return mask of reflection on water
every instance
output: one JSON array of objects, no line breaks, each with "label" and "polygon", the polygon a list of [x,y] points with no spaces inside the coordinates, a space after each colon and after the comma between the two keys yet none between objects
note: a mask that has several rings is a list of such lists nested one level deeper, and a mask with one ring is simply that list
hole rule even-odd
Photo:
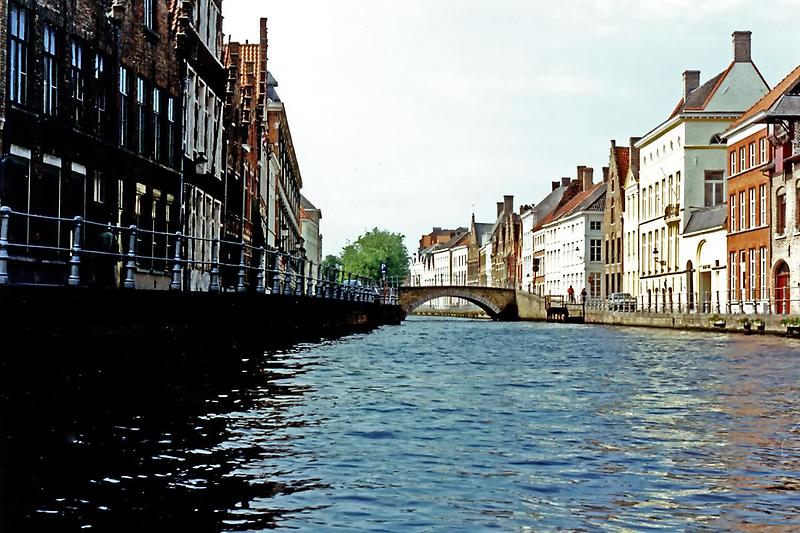
[{"label": "reflection on water", "polygon": [[249,531],[285,527],[316,531],[322,529],[406,530],[549,529],[627,529],[658,528],[727,529],[800,528],[800,344],[784,339],[612,328],[413,318],[401,326],[331,342],[262,355],[234,353],[199,359],[196,354],[122,354],[110,352],[71,354],[60,348],[34,364],[3,360],[0,377],[0,530],[124,530]]}]

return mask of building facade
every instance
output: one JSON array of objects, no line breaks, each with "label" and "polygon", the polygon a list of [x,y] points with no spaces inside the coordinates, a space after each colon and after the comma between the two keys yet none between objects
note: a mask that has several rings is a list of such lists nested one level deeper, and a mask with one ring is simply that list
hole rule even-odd
[{"label": "building facade", "polygon": [[750,32],[733,32],[733,60],[725,70],[701,86],[699,71],[687,71],[683,73],[684,96],[669,118],[642,138],[636,145],[640,152],[639,178],[640,200],[639,219],[640,251],[639,256],[640,294],[651,294],[653,299],[662,300],[661,294],[684,293],[690,300],[697,291],[699,278],[693,262],[682,263],[682,232],[689,218],[691,207],[710,207],[725,203],[725,175],[727,148],[720,136],[735,119],[770,90],[750,58]]},{"label": "building facade", "polygon": [[631,147],[616,147],[616,141],[612,140],[611,144],[607,177],[607,191],[605,201],[603,221],[603,241],[604,257],[603,276],[601,282],[602,292],[602,298],[608,298],[612,293],[623,292],[625,233],[624,219],[623,214],[625,206],[625,192],[623,188],[631,158]]},{"label": "building facade", "polygon": [[322,252],[322,235],[320,229],[320,224],[322,216],[321,210],[315,207],[308,199],[301,195],[301,208],[300,215],[303,243],[305,250],[305,257],[316,265],[320,265],[323,257]]}]

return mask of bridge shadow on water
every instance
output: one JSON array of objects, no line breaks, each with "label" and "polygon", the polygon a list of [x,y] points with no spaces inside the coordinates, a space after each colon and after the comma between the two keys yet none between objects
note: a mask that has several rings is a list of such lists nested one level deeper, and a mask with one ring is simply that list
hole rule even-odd
[{"label": "bridge shadow on water", "polygon": [[[203,355],[153,347],[149,352],[127,351],[121,345],[72,349],[54,343],[36,352],[26,350],[6,351],[0,361],[0,531],[71,531],[90,526],[93,531],[165,530],[170,531],[208,531],[274,528],[284,511],[279,509],[249,510],[251,502],[319,487],[319,480],[301,478],[287,483],[287,473],[270,476],[262,461],[268,456],[290,457],[293,451],[290,437],[254,444],[240,437],[230,444],[235,432],[247,432],[247,427],[232,428],[230,414],[250,411],[256,403],[270,415],[257,421],[258,431],[283,432],[290,425],[303,424],[302,420],[289,420],[285,411],[303,400],[307,387],[281,384],[277,379],[304,373],[304,364],[281,364],[278,349],[269,353],[233,351]],[[249,475],[243,465],[260,461],[259,472]]]}]

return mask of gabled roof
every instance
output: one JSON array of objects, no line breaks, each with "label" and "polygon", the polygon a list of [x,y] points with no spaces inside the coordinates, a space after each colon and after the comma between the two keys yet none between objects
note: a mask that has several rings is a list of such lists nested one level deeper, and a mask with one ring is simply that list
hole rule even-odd
[{"label": "gabled roof", "polygon": [[630,149],[627,147],[615,147],[615,152],[614,154],[616,162],[617,171],[617,175],[624,181],[627,175],[628,169],[630,162]]},{"label": "gabled roof", "polygon": [[565,217],[589,209],[593,204],[599,200],[606,191],[606,183],[602,182],[592,186],[590,189],[579,193],[562,207],[549,215],[539,224],[539,227],[546,225]]},{"label": "gabled roof", "polygon": [[768,110],[773,107],[780,97],[800,83],[800,65],[799,65],[791,72],[770,91],[731,124],[729,130],[738,127],[760,113]]},{"label": "gabled roof", "polygon": [[270,101],[277,102],[282,102],[276,90],[275,89],[278,85],[278,83],[269,70],[267,73],[267,96]]},{"label": "gabled roof", "polygon": [[682,98],[670,116],[671,119],[678,114],[685,111],[702,111],[711,99],[716,91],[730,71],[734,63],[731,63],[725,70],[712,78],[692,91],[685,100]]},{"label": "gabled roof", "polygon": [[684,235],[709,230],[722,228],[726,227],[727,219],[727,204],[723,203],[715,206],[702,208],[692,211],[687,222],[683,232]]},{"label": "gabled roof", "polygon": [[483,236],[486,234],[491,232],[493,225],[492,223],[474,223],[475,231],[475,240],[478,247],[483,246]]},{"label": "gabled roof", "polygon": [[317,209],[305,196],[301,194],[300,199],[300,205],[302,209],[309,210],[315,210]]}]

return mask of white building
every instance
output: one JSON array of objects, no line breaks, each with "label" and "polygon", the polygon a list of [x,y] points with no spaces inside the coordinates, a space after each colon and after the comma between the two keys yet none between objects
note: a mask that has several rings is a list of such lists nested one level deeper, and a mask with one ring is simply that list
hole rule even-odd
[{"label": "white building", "polygon": [[585,190],[573,198],[555,213],[551,221],[545,223],[542,228],[545,246],[544,277],[544,293],[567,297],[569,287],[573,288],[576,301],[579,301],[581,291],[585,289],[589,299],[600,297],[603,268],[602,246],[603,238],[602,222],[604,214],[606,183],[591,185],[591,173],[583,183]]},{"label": "white building", "polygon": [[322,236],[320,230],[320,222],[322,217],[321,210],[314,206],[305,196],[301,195],[300,219],[301,225],[301,229],[306,258],[316,266],[321,264],[322,258]]},{"label": "white building", "polygon": [[524,291],[532,292],[535,279],[533,268],[534,238],[534,230],[536,219],[536,213],[532,207],[522,209],[520,214],[521,228],[522,235],[521,236],[521,285]]},{"label": "white building", "polygon": [[[681,264],[691,265],[686,274],[687,282],[692,288],[686,295],[687,300],[681,300],[681,309],[693,309],[707,313],[725,313],[727,305],[726,257],[727,253],[727,207],[725,203],[712,207],[690,211],[688,220],[681,237]],[[659,309],[669,309],[678,303],[673,294],[671,300],[668,290],[666,294],[662,292]]]},{"label": "white building", "polygon": [[[700,86],[700,71],[687,71],[683,73],[684,97],[669,118],[644,136],[636,145],[640,152],[639,179],[639,295],[661,301],[678,292],[686,294],[697,291],[700,281],[693,262],[683,261],[693,253],[682,250],[683,230],[689,221],[690,208],[710,207],[725,203],[725,173],[727,148],[720,136],[737,117],[770,90],[750,58],[750,32],[733,32],[734,61],[722,72]],[[727,258],[723,255],[713,260],[724,266]],[[635,202],[626,203],[626,209],[631,209]]]},{"label": "white building", "polygon": [[623,226],[625,234],[623,245],[623,290],[637,298],[639,293],[639,223],[640,195],[639,191],[638,172],[634,165],[630,165],[625,180],[624,187],[625,201],[623,215]]}]

